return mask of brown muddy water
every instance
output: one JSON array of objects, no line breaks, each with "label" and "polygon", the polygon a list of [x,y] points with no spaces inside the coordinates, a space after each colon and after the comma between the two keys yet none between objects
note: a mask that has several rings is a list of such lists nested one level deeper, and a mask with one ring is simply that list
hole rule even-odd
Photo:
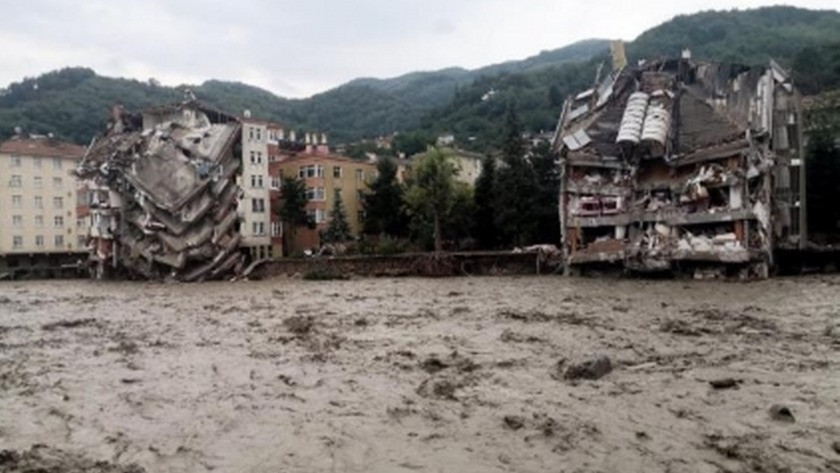
[{"label": "brown muddy water", "polygon": [[[538,278],[384,279],[320,282],[285,279],[255,282],[178,285],[56,281],[0,283],[0,471],[193,472],[638,472],[840,472],[840,276],[822,276],[739,283]],[[610,357],[606,376],[590,380],[574,364],[595,355]]]}]

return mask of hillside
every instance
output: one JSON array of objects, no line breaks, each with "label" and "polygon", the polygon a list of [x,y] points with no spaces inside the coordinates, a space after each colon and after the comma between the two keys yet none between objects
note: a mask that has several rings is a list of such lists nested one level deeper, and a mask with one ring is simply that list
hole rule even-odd
[{"label": "hillside", "polygon": [[[713,11],[677,17],[645,32],[627,46],[629,60],[655,56],[679,56],[684,48],[689,48],[694,58],[756,65],[765,64],[772,58],[792,70],[798,84],[807,93],[833,87],[840,87],[840,12],[808,10],[790,7],[769,7],[742,11]],[[508,102],[516,105],[528,131],[550,130],[555,124],[564,97],[592,85],[598,63],[611,64],[605,54],[589,61],[552,67],[538,71],[498,75],[478,80],[460,90],[452,103],[426,117],[422,126],[430,133],[453,132],[463,145],[481,151],[493,146],[500,133],[502,113]],[[487,100],[486,93],[494,92],[493,99]]]},{"label": "hillside", "polygon": [[[256,117],[278,121],[292,127],[330,132],[335,143],[400,131],[420,130],[426,136],[452,131],[462,144],[480,151],[492,147],[499,132],[500,118],[508,104],[516,104],[527,130],[534,132],[552,129],[565,96],[592,85],[599,64],[609,64],[606,40],[587,40],[518,61],[511,61],[474,70],[452,68],[429,72],[417,72],[390,79],[361,78],[307,99],[286,99],[247,84],[211,80],[197,86],[164,87],[140,81],[102,77],[85,68],[65,69],[18,82],[0,91],[0,139],[5,138],[18,126],[29,132],[50,133],[84,144],[103,127],[111,104],[120,101],[132,110],[182,98],[187,87],[200,99],[236,115],[249,108]],[[627,45],[630,58],[679,54],[683,48],[690,48],[696,58],[760,64],[772,57],[793,70],[805,92],[840,86],[840,13],[835,11],[814,11],[789,7],[770,7],[751,10],[707,12],[677,17],[646,32]]]},{"label": "hillside", "polygon": [[12,84],[6,90],[0,90],[0,140],[10,136],[16,127],[35,133],[51,133],[84,145],[102,129],[113,103],[121,102],[129,109],[138,109],[183,98],[185,89],[190,89],[201,100],[234,114],[240,114],[247,109],[255,116],[280,122],[296,128],[328,131],[339,142],[416,128],[425,114],[451,102],[457,89],[470,83],[481,75],[509,71],[533,70],[584,58],[593,51],[608,47],[603,39],[577,43],[520,61],[512,61],[472,71],[454,68],[431,72],[417,72],[391,79],[359,79],[307,99],[285,99],[262,89],[241,83],[210,80],[198,86],[165,87],[141,81],[103,77],[86,68],[68,68]]}]

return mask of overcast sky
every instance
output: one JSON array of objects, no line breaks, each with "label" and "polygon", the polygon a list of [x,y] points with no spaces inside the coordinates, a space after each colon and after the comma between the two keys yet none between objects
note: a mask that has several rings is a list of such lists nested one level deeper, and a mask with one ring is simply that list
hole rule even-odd
[{"label": "overcast sky", "polygon": [[[0,86],[66,66],[88,66],[102,75],[146,79],[154,77],[165,84],[198,83],[211,78],[249,83],[288,97],[306,97],[359,77],[390,77],[418,70],[432,70],[452,66],[473,68],[512,59],[519,59],[590,37],[632,39],[640,33],[679,14],[709,9],[749,8],[774,3],[756,0],[573,0],[223,0],[0,0]],[[817,9],[838,9],[838,0],[793,0],[785,3]]]}]

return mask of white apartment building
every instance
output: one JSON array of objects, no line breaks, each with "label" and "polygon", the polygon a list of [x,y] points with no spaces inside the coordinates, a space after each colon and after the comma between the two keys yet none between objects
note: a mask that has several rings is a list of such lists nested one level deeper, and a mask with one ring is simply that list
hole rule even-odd
[{"label": "white apartment building", "polygon": [[79,222],[85,219],[79,213],[86,205],[80,205],[78,182],[70,173],[86,152],[83,147],[45,137],[24,138],[15,137],[0,144],[0,256],[85,252],[85,226],[79,227]]},{"label": "white apartment building", "polygon": [[244,192],[238,208],[241,221],[240,232],[243,238],[241,246],[248,249],[253,260],[271,257],[271,219],[269,161],[269,154],[268,149],[270,124],[260,121],[250,119],[246,117],[242,124],[242,165],[240,186]]}]

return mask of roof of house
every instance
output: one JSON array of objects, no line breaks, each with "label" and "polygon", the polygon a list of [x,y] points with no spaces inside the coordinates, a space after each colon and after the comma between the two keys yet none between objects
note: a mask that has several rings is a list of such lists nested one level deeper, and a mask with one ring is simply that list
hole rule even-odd
[{"label": "roof of house", "polygon": [[83,157],[87,148],[78,145],[49,138],[32,138],[14,137],[4,142],[0,143],[0,154],[46,157],[73,159],[79,159]]},{"label": "roof of house", "polygon": [[286,157],[275,162],[280,165],[314,159],[332,162],[342,162],[351,164],[364,165],[374,167],[374,164],[367,161],[358,160],[345,156],[334,154],[320,154],[316,152],[308,153],[304,151],[291,153],[281,150],[279,154],[287,156]]}]

